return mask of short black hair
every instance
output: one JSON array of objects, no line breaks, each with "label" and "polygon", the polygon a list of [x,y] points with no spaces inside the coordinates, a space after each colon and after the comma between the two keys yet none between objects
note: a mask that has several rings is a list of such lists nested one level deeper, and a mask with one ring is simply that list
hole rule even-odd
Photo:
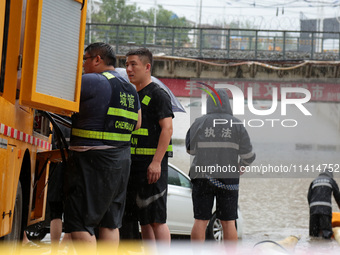
[{"label": "short black hair", "polygon": [[139,56],[140,60],[145,64],[150,63],[152,68],[153,64],[153,57],[152,53],[149,49],[145,48],[138,48],[140,49],[130,50],[126,55],[126,57],[130,56],[135,55]]},{"label": "short black hair", "polygon": [[98,55],[103,59],[105,64],[109,66],[115,66],[116,62],[116,56],[112,46],[106,43],[101,42],[97,42],[89,45],[85,48],[85,52],[88,52],[91,56],[95,56]]}]

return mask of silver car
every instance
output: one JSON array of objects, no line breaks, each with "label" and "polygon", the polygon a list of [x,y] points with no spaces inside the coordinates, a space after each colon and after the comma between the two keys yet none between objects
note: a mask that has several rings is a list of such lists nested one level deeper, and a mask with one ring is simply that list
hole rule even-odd
[{"label": "silver car", "polygon": [[[167,224],[169,228],[172,235],[190,235],[193,224],[194,224],[193,207],[191,195],[192,193],[192,185],[190,179],[187,174],[186,174],[178,168],[173,165],[169,163],[168,168],[168,187],[167,210]],[[206,239],[221,241],[223,240],[223,232],[221,222],[216,218],[215,207],[214,203],[213,211],[213,215],[209,222],[206,232]],[[236,221],[236,226],[239,239],[242,235],[242,216],[240,211],[238,208],[238,217],[239,217]]]}]

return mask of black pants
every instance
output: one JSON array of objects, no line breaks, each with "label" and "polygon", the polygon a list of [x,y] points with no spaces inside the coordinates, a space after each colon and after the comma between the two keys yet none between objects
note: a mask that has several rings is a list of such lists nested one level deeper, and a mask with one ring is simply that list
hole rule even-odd
[{"label": "black pants", "polygon": [[312,236],[317,237],[321,235],[322,237],[326,239],[330,239],[333,233],[332,230],[332,216],[328,215],[316,214],[312,215],[310,215],[309,231],[309,235]]}]

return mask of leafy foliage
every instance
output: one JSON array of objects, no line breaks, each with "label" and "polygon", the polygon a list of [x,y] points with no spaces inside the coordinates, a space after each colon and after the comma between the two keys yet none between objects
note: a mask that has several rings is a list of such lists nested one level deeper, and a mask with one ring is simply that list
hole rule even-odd
[{"label": "leafy foliage", "polygon": [[[189,40],[188,34],[190,29],[190,22],[185,19],[184,17],[180,18],[175,14],[169,10],[165,10],[162,6],[158,5],[156,10],[154,7],[146,11],[141,10],[136,4],[127,5],[125,0],[103,0],[99,12],[92,15],[92,23],[100,23],[104,25],[91,26],[95,30],[92,34],[95,40],[101,39],[107,41],[115,41],[118,43],[127,42],[160,44],[164,45],[175,41],[180,46],[188,42]],[[146,27],[119,26],[120,25],[134,25],[157,26],[157,28],[152,27],[144,28]],[[185,29],[176,29],[176,34],[172,28],[173,27],[188,27]],[[111,27],[103,24],[114,24],[118,26]],[[155,14],[156,16],[156,25],[155,22]],[[146,37],[144,35],[146,31]]]},{"label": "leafy foliage", "polygon": [[[161,5],[158,5],[157,9],[153,8],[146,11],[141,10],[136,4],[126,4],[126,0],[102,0],[102,3],[100,7],[100,11],[98,13],[92,14],[92,22],[95,23],[127,24],[136,25],[146,25],[169,26],[175,26],[179,27],[190,26],[190,22],[187,21],[184,17],[180,18],[175,14],[169,10],[165,10]],[[155,10],[156,12],[156,24],[154,24],[154,20]]]}]

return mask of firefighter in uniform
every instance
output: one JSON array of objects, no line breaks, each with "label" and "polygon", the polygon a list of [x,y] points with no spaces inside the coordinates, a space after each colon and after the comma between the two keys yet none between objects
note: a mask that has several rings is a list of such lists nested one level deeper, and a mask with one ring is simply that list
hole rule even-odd
[{"label": "firefighter in uniform", "polygon": [[70,232],[73,240],[86,242],[91,247],[95,247],[96,242],[95,229],[99,229],[99,238],[113,244],[118,245],[120,227],[125,205],[126,188],[129,174],[131,161],[130,148],[131,133],[140,127],[141,113],[139,99],[135,88],[115,71],[114,67],[116,60],[115,53],[110,45],[103,43],[95,43],[88,46],[85,50],[83,67],[85,73],[82,78],[82,86],[79,113],[72,115],[72,126],[70,146],[69,169],[66,180],[67,190],[65,205],[65,232]]}]

